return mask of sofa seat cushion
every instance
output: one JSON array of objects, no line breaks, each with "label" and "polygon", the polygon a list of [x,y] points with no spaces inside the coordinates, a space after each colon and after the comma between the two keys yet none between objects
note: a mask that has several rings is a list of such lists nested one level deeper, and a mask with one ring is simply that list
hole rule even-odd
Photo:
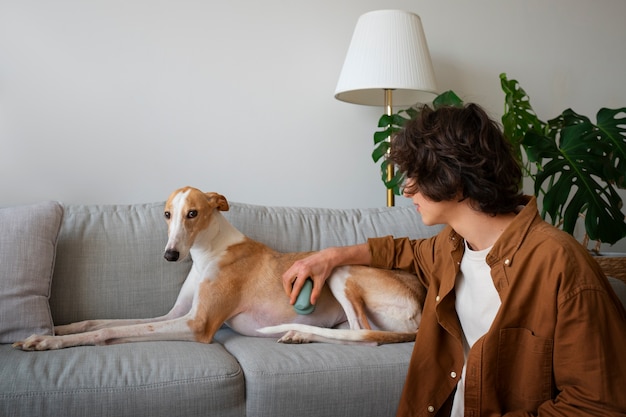
[{"label": "sofa seat cushion", "polygon": [[236,360],[219,344],[204,344],[189,342],[144,342],[106,346],[89,346],[42,352],[24,352],[13,349],[8,345],[0,345],[0,415],[26,416],[56,415],[65,417],[94,415],[167,417],[176,416],[207,416],[207,410],[220,410],[220,416],[242,416],[245,412],[245,392],[242,372]]},{"label": "sofa seat cushion", "polygon": [[241,336],[229,329],[221,329],[215,337],[239,362],[245,375],[247,400],[245,413],[249,417],[290,415],[301,417],[354,415],[378,417],[395,415],[414,343],[403,343],[378,346],[353,346],[319,343],[290,345],[277,343],[275,338],[257,338]]},{"label": "sofa seat cushion", "polygon": [[51,281],[55,258],[56,244],[63,213],[62,206],[56,202],[43,202],[31,205],[5,208],[0,209],[0,292],[0,343],[12,343],[34,334],[53,334],[53,323],[48,300],[50,296]]}]

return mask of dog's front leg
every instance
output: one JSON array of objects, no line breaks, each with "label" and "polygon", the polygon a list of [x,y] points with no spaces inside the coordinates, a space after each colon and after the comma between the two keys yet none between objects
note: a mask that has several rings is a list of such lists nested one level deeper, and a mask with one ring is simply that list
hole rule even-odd
[{"label": "dog's front leg", "polygon": [[117,319],[89,320],[77,322],[65,325],[54,326],[55,335],[60,336],[88,332],[107,328],[159,322],[171,320],[182,317],[190,312],[192,306],[195,290],[199,284],[198,275],[191,271],[183,284],[173,307],[167,314],[158,317],[142,319]]},{"label": "dog's front leg", "polygon": [[143,324],[163,321],[174,318],[169,315],[159,317],[146,319],[120,319],[98,320],[87,320],[66,325],[54,326],[54,334],[58,336],[82,333],[99,330],[107,328],[116,327],[127,326],[139,324]]},{"label": "dog's front leg", "polygon": [[16,348],[28,351],[36,351],[58,349],[75,346],[92,345],[105,345],[129,342],[169,340],[192,341],[197,340],[189,326],[190,316],[185,316],[180,318],[161,322],[137,324],[117,327],[105,328],[98,330],[61,336],[53,336],[33,335],[23,341],[12,344]]},{"label": "dog's front leg", "polygon": [[189,312],[191,307],[190,299],[188,305],[178,304],[165,315],[159,317],[143,319],[120,319],[98,320],[88,320],[65,325],[54,326],[54,332],[56,336],[68,335],[82,333],[115,327],[127,326],[160,322],[171,320],[181,317]]}]

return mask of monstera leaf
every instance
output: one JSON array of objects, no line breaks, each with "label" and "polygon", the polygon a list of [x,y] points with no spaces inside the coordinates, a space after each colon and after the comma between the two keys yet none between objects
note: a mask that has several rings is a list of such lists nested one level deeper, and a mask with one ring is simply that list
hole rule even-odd
[{"label": "monstera leaf", "polygon": [[[390,115],[385,114],[381,116],[378,123],[378,127],[382,129],[374,133],[374,140],[375,148],[372,153],[372,157],[375,163],[382,159],[381,164],[381,178],[387,189],[393,189],[394,194],[400,195],[401,191],[400,187],[404,179],[403,173],[399,172],[395,172],[394,176],[390,179],[387,178],[387,168],[391,162],[384,158],[390,147],[390,143],[389,138],[401,129],[407,121],[413,119],[419,114],[419,110],[415,107],[411,107]],[[446,91],[436,97],[433,101],[433,108],[436,109],[443,106],[463,106],[463,101],[452,91]]]},{"label": "monstera leaf", "polygon": [[526,174],[530,175],[531,173],[527,165],[524,165],[522,155],[522,142],[526,133],[530,130],[541,132],[545,129],[545,123],[539,120],[531,106],[526,92],[521,88],[516,80],[507,81],[505,73],[500,75],[502,89],[505,93],[505,112],[502,118],[503,129],[507,137],[512,144],[517,157],[520,162],[525,168]]},{"label": "monstera leaf", "polygon": [[626,236],[626,224],[622,210],[622,200],[615,188],[626,188],[626,108],[614,109],[599,109],[595,124],[588,118],[568,109],[559,116],[545,123],[538,119],[529,103],[528,97],[515,80],[506,80],[506,74],[501,74],[502,88],[506,95],[505,114],[502,119],[505,133],[515,146],[525,151],[529,163],[534,164],[534,171],[527,165],[528,174],[534,181],[535,196],[543,195],[542,217],[548,218],[554,224],[562,224],[562,229],[571,234],[579,217],[584,217],[585,230],[590,239],[612,244]]},{"label": "monstera leaf", "polygon": [[414,108],[410,108],[391,115],[384,114],[379,120],[378,127],[384,129],[374,133],[374,143],[376,146],[372,153],[372,157],[375,163],[382,159],[380,168],[381,178],[387,189],[392,189],[395,195],[400,195],[401,192],[400,187],[403,181],[403,175],[399,172],[395,172],[393,177],[389,180],[387,176],[388,167],[391,162],[384,158],[390,147],[390,143],[389,138],[403,127],[406,122],[418,112]]}]

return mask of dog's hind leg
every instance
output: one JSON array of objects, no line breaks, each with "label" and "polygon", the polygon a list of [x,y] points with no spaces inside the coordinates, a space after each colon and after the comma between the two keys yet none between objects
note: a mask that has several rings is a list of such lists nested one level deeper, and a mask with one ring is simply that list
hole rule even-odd
[{"label": "dog's hind leg", "polygon": [[334,296],[343,308],[349,323],[349,328],[353,330],[362,329],[372,329],[367,318],[365,307],[365,302],[358,289],[348,283],[349,273],[349,267],[341,267],[336,269],[326,282]]},{"label": "dog's hind leg", "polygon": [[269,335],[280,334],[284,335],[277,341],[280,343],[301,343],[320,342],[342,344],[377,345],[383,344],[415,341],[416,332],[400,332],[369,330],[332,329],[294,323],[277,325],[258,329],[258,332]]}]

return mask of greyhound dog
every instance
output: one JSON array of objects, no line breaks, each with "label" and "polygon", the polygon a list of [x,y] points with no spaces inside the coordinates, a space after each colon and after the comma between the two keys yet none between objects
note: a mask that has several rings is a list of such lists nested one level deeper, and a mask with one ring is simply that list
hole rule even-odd
[{"label": "greyhound dog", "polygon": [[83,345],[105,345],[117,343],[164,340],[196,341],[210,344],[218,329],[225,323],[238,333],[249,336],[280,337],[280,342],[289,343],[321,342],[377,344],[394,343],[414,340],[418,329],[425,290],[414,275],[400,271],[378,269],[361,266],[348,266],[335,269],[324,287],[312,314],[300,315],[295,312],[283,290],[281,275],[297,260],[310,253],[279,253],[262,244],[247,237],[226,220],[221,212],[230,209],[226,197],[216,193],[204,193],[194,188],[186,187],[172,192],[165,205],[164,217],[168,225],[168,239],[164,254],[167,261],[176,262],[192,256],[192,266],[173,307],[166,315],[150,319],[90,320],[55,327],[55,336],[34,335],[12,345],[21,350],[48,350]]}]

